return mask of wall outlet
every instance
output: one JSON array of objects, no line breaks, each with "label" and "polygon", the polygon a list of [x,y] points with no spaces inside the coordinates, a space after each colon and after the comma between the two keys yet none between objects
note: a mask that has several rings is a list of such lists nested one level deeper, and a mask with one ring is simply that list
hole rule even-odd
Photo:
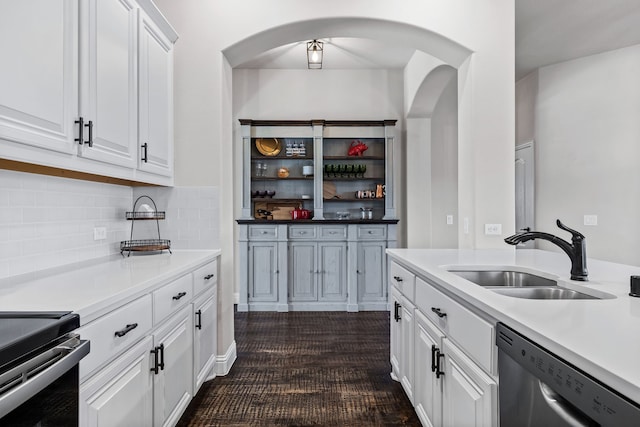
[{"label": "wall outlet", "polygon": [[95,227],[94,230],[94,240],[105,240],[106,238],[106,227]]},{"label": "wall outlet", "polygon": [[447,225],[453,225],[453,215],[447,215],[446,217],[446,221]]},{"label": "wall outlet", "polygon": [[589,226],[597,226],[597,215],[584,215],[584,225]]},{"label": "wall outlet", "polygon": [[500,224],[485,224],[485,234],[488,235],[501,235],[502,233],[502,225]]}]

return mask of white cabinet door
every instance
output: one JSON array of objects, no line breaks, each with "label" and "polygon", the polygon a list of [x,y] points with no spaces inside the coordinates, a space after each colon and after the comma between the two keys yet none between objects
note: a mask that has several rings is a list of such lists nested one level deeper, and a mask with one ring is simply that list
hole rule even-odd
[{"label": "white cabinet door", "polygon": [[194,396],[211,372],[216,360],[217,334],[217,287],[215,286],[194,302]]},{"label": "white cabinet door", "polygon": [[[152,356],[152,368],[159,365],[157,372],[153,376],[154,412],[154,426],[174,426],[188,405],[193,395],[193,321],[192,306],[188,305],[174,315],[154,333],[154,349],[157,353]],[[157,357],[159,364],[154,364]]]},{"label": "white cabinet door", "polygon": [[322,242],[318,244],[317,259],[318,271],[318,301],[345,301],[347,297],[347,273],[346,264],[347,260],[346,251],[347,246],[346,242]]},{"label": "white cabinet door", "polygon": [[289,301],[297,302],[304,301],[317,301],[317,271],[316,252],[317,244],[313,242],[291,242],[289,248],[289,277]]},{"label": "white cabinet door", "polygon": [[150,372],[150,363],[149,352],[152,347],[152,337],[146,337],[82,385],[79,391],[79,425],[89,427],[138,426],[153,426],[153,381]]},{"label": "white cabinet door", "polygon": [[402,349],[402,341],[401,328],[402,324],[400,320],[401,296],[398,290],[395,287],[391,289],[390,300],[391,307],[390,322],[390,359],[392,370],[391,375],[394,380],[400,381],[401,375],[400,365]]},{"label": "white cabinet door", "polygon": [[83,58],[81,70],[81,97],[80,114],[84,119],[87,126],[84,135],[85,143],[80,148],[80,156],[116,165],[132,168],[136,168],[137,114],[137,37],[136,33],[137,17],[137,9],[133,0],[88,0],[86,8],[81,10],[81,21],[84,25],[81,29],[81,54]]},{"label": "white cabinet door", "polygon": [[437,362],[436,350],[441,349],[444,336],[432,322],[418,310],[415,310],[415,355],[414,360],[415,364],[414,377],[414,404],[416,412],[423,426],[433,427],[442,425],[442,387],[443,377],[438,378],[434,370]]},{"label": "white cabinet door", "polygon": [[485,373],[455,345],[445,338],[443,342],[444,362],[443,407],[443,426],[451,426],[488,427],[497,425],[498,421],[497,400],[497,383]]},{"label": "white cabinet door", "polygon": [[[66,153],[75,153],[74,137],[77,131],[78,99],[77,74],[78,60],[78,0],[31,0],[27,1],[4,2],[0,16],[0,35],[3,61],[0,67],[0,138]],[[0,158],[13,158],[11,146],[3,142],[0,146]],[[32,151],[29,158],[37,164],[38,151]]]},{"label": "white cabinet door", "polygon": [[400,381],[410,401],[413,403],[414,363],[414,306],[406,298],[402,297],[401,302],[400,314],[401,320],[401,344],[402,350],[400,362],[401,377]]},{"label": "white cabinet door", "polygon": [[139,143],[140,150],[139,157],[139,169],[165,176],[172,176],[173,172],[173,45],[147,16],[141,11],[139,22]]},{"label": "white cabinet door", "polygon": [[386,246],[386,242],[359,242],[357,252],[357,274],[358,302],[375,302],[386,301],[387,297],[386,282],[386,259],[385,254]]},{"label": "white cabinet door", "polygon": [[249,265],[248,278],[248,296],[249,302],[274,302],[278,300],[278,296],[277,279],[278,275],[277,270],[277,244],[270,242],[251,242],[249,245],[249,257],[248,261]]}]

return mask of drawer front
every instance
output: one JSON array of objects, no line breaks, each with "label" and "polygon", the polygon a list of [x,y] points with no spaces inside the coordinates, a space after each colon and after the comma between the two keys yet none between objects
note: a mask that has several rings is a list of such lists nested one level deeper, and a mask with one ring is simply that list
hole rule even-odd
[{"label": "drawer front", "polygon": [[319,238],[326,240],[345,240],[347,237],[347,226],[320,226],[319,229]]},{"label": "drawer front", "polygon": [[90,353],[80,361],[80,379],[86,378],[91,373],[125,350],[129,348],[152,329],[152,300],[151,295],[145,295],[85,325],[78,329],[81,338],[90,340]]},{"label": "drawer front", "polygon": [[250,225],[248,235],[249,235],[249,239],[254,240],[272,240],[277,238],[277,226],[273,225]]},{"label": "drawer front", "polygon": [[416,278],[415,275],[405,268],[401,266],[394,261],[391,261],[389,271],[390,279],[389,277],[389,282],[399,290],[406,297],[413,303],[415,299],[415,282]]},{"label": "drawer front", "polygon": [[495,339],[493,326],[469,310],[439,291],[421,278],[416,278],[416,306],[421,312],[441,329],[448,337],[454,341],[473,359],[484,369],[489,373],[493,373],[493,355]]},{"label": "drawer front", "polygon": [[154,325],[159,324],[162,320],[175,311],[189,303],[193,297],[193,279],[190,273],[172,282],[153,292],[153,303]]},{"label": "drawer front", "polygon": [[288,234],[290,239],[315,239],[317,234],[316,233],[316,227],[314,226],[293,225],[289,227]]},{"label": "drawer front", "polygon": [[217,260],[216,260],[203,266],[195,270],[193,273],[194,295],[197,295],[217,283],[218,274],[217,267]]},{"label": "drawer front", "polygon": [[357,230],[358,239],[362,240],[366,240],[375,239],[382,240],[386,239],[387,235],[387,227],[384,225],[368,225],[364,226],[358,226],[358,232]]}]

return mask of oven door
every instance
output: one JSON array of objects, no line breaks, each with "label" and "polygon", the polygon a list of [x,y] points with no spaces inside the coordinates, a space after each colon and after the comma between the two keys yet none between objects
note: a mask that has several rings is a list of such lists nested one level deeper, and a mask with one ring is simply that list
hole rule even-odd
[{"label": "oven door", "polygon": [[78,421],[79,362],[89,351],[89,342],[81,340],[74,334],[69,334],[51,347],[19,360],[0,375],[0,424],[14,426],[78,426]]}]

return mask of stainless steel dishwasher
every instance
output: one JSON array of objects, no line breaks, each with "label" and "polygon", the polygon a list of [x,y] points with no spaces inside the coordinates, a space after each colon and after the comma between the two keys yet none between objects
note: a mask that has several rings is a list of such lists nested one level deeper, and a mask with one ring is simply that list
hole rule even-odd
[{"label": "stainless steel dishwasher", "polygon": [[524,336],[503,324],[498,322],[496,339],[498,348],[500,427],[611,426],[619,427],[640,425],[640,406],[550,352]]}]

